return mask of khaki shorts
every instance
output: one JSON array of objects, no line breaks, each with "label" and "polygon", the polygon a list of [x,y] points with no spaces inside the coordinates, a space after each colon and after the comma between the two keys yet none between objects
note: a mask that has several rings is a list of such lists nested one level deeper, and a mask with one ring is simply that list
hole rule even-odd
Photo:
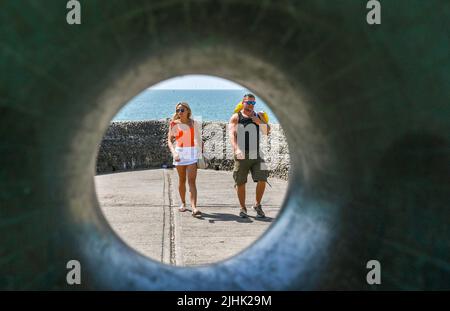
[{"label": "khaki shorts", "polygon": [[267,181],[268,176],[269,174],[269,170],[263,168],[264,159],[260,158],[256,159],[249,159],[237,160],[235,155],[234,162],[233,177],[236,185],[241,185],[247,183],[247,178],[249,171],[251,172],[253,181],[255,182],[262,181]]}]

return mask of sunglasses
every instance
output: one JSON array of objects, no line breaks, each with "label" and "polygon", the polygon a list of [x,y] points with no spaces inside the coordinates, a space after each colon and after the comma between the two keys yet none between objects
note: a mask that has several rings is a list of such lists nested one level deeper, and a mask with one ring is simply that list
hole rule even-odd
[{"label": "sunglasses", "polygon": [[181,112],[185,112],[185,109],[181,108],[177,109],[176,110],[177,113]]},{"label": "sunglasses", "polygon": [[255,105],[256,103],[256,101],[244,101],[245,104],[251,105]]}]

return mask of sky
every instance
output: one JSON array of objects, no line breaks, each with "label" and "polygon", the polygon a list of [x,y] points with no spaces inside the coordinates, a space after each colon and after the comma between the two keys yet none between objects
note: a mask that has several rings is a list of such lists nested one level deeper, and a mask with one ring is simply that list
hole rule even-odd
[{"label": "sky", "polygon": [[243,86],[222,78],[204,75],[185,75],[166,80],[162,82],[156,84],[149,89],[160,89],[164,90],[171,89],[169,90],[178,89],[225,89],[240,90],[245,89]]}]

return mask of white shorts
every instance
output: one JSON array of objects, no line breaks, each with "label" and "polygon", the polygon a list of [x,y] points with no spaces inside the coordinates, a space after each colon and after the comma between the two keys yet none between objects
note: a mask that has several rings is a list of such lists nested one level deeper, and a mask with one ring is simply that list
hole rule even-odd
[{"label": "white shorts", "polygon": [[175,151],[179,154],[180,160],[181,161],[173,161],[173,165],[175,166],[179,166],[190,165],[198,162],[198,152],[197,147],[175,147]]}]

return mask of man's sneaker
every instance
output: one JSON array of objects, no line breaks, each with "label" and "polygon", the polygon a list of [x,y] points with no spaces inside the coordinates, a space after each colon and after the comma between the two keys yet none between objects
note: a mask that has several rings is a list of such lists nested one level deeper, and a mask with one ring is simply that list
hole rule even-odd
[{"label": "man's sneaker", "polygon": [[247,213],[247,209],[245,208],[241,208],[240,211],[239,216],[242,218],[246,218],[248,217]]},{"label": "man's sneaker", "polygon": [[262,206],[260,205],[256,205],[258,206],[253,206],[253,208],[256,212],[257,213],[256,217],[259,218],[265,218],[265,215],[262,209]]}]

